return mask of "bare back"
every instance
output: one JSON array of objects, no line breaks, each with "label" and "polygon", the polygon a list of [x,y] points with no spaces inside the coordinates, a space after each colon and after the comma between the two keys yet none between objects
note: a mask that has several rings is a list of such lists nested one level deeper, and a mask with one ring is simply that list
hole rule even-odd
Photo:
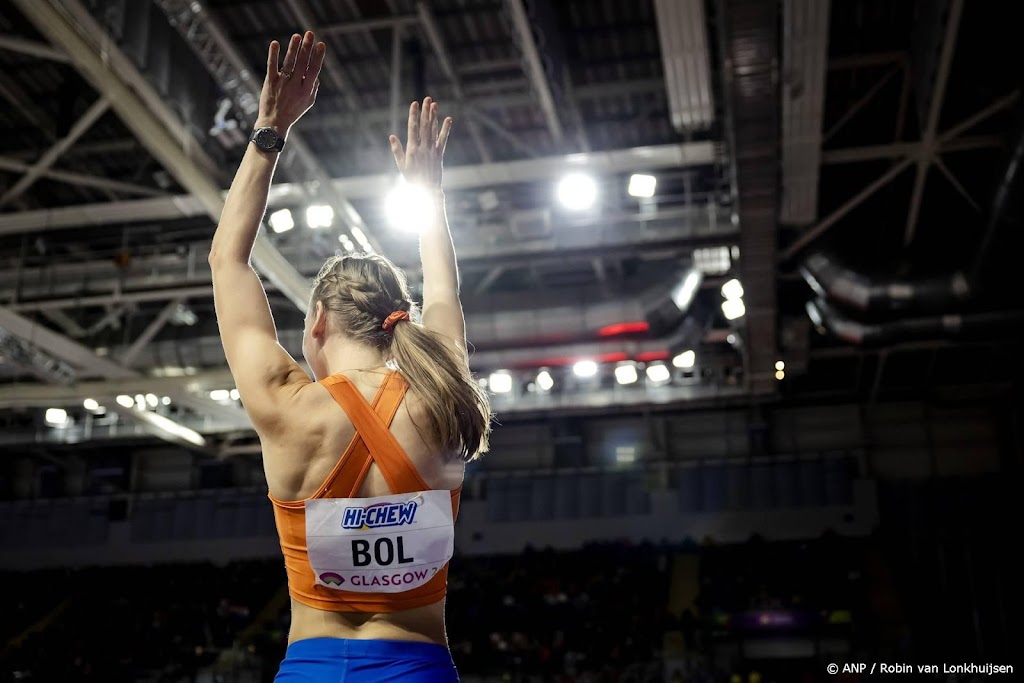
[{"label": "bare back", "polygon": [[[314,494],[330,474],[355,435],[355,427],[324,386],[313,382],[299,390],[282,418],[287,425],[271,443],[263,442],[264,466],[271,495],[281,500],[303,500]],[[317,637],[422,641],[447,645],[444,626],[444,600],[420,608],[390,613],[327,612],[292,600],[292,622],[288,642]],[[463,483],[464,465],[460,459],[450,457],[423,438],[429,434],[428,419],[414,393],[410,391],[399,408],[389,429],[426,482],[436,490],[455,490]],[[343,374],[368,402],[372,400],[388,370],[381,368],[369,371],[352,371]],[[391,493],[377,465],[373,463],[359,492],[360,497],[384,496]]]}]

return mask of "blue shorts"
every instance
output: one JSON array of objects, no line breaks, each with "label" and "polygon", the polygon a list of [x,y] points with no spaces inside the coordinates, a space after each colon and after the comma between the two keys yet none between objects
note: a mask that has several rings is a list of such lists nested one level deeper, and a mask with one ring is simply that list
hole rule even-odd
[{"label": "blue shorts", "polygon": [[438,644],[388,640],[359,640],[322,637],[299,640],[289,645],[274,683],[458,683],[459,678],[449,650]]}]

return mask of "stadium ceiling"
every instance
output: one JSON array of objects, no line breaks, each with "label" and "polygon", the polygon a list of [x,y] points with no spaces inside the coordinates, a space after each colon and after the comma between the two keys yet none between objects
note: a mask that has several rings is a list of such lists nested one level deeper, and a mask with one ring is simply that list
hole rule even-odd
[{"label": "stadium ceiling", "polygon": [[[932,391],[959,348],[976,361],[974,383],[996,382],[1020,303],[997,295],[1013,275],[999,247],[1016,208],[1011,163],[1021,127],[1020,85],[1005,66],[1020,62],[1020,50],[994,8],[973,8],[961,0],[922,3],[717,0],[613,2],[505,0],[269,1],[213,0],[12,0],[0,12],[0,121],[0,358],[0,410],[5,415],[102,396],[162,394],[183,410],[176,418],[206,434],[245,428],[238,405],[208,397],[228,383],[216,337],[205,252],[254,114],[267,42],[308,27],[322,34],[331,51],[317,104],[292,135],[271,199],[271,212],[290,210],[292,230],[263,230],[253,263],[266,279],[284,344],[295,352],[310,278],[325,257],[350,248],[380,251],[416,275],[416,237],[391,225],[385,199],[395,180],[386,144],[409,100],[431,94],[457,119],[446,170],[452,226],[464,273],[464,296],[478,372],[510,369],[523,375],[583,358],[662,362],[691,347],[701,360],[671,385],[628,395],[637,406],[827,395],[875,399]],[[524,389],[506,409],[525,413],[598,409],[624,399],[571,379],[574,389],[555,398]],[[692,305],[700,325],[640,329],[692,268],[704,274]],[[597,181],[598,208],[575,213],[559,205],[554,187],[569,172],[586,172]],[[731,321],[720,309],[722,284],[734,277],[744,284],[745,315]],[[657,177],[653,198],[634,197],[627,190],[633,173]],[[331,225],[311,228],[304,219],[309,205],[329,206]],[[890,314],[901,307],[915,325],[896,326]],[[775,379],[783,358],[787,380]]]}]

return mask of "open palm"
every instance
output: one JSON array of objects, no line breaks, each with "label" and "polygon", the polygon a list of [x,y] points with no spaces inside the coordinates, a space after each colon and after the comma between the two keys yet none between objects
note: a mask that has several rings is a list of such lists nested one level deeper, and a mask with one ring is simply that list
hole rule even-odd
[{"label": "open palm", "polygon": [[405,147],[395,134],[390,136],[391,149],[397,165],[406,181],[430,187],[440,187],[442,180],[443,155],[452,124],[452,117],[446,117],[441,125],[438,119],[438,104],[427,96],[421,105],[417,102],[412,103],[409,111],[407,139]]}]

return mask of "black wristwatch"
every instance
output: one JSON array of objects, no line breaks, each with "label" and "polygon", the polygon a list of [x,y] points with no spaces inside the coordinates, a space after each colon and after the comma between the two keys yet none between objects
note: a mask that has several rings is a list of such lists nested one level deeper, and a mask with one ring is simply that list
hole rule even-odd
[{"label": "black wristwatch", "polygon": [[255,143],[260,150],[267,152],[282,152],[285,142],[285,138],[278,134],[277,131],[269,127],[264,127],[255,129],[250,136],[249,141]]}]

